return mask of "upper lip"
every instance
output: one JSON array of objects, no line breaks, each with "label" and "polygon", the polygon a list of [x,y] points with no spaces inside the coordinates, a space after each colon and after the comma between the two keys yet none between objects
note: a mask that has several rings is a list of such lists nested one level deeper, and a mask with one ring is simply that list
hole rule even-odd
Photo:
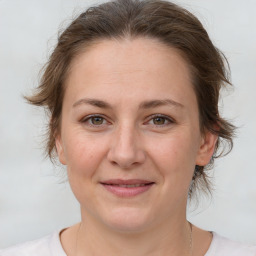
[{"label": "upper lip", "polygon": [[126,179],[128,180],[120,179],[108,179],[110,180],[105,180],[99,183],[110,185],[128,185],[145,184],[149,184],[154,183],[153,181],[138,179]]}]

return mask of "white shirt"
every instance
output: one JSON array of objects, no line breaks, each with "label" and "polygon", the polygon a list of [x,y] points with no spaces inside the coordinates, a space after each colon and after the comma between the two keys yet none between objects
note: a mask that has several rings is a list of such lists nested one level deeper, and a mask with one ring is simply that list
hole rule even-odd
[{"label": "white shirt", "polygon": [[[52,234],[37,240],[31,241],[14,246],[0,251],[0,256],[67,256],[62,247],[60,240],[60,230]],[[213,238],[210,246],[205,256],[256,256],[256,246],[251,246],[232,241],[217,234],[213,231]]]}]

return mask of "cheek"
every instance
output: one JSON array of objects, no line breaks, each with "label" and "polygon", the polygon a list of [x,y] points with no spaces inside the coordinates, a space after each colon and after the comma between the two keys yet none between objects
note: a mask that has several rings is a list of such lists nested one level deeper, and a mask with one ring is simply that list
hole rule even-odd
[{"label": "cheek", "polygon": [[106,150],[103,143],[98,139],[92,138],[89,136],[85,136],[81,133],[72,133],[71,132],[72,136],[66,138],[65,156],[66,155],[68,170],[70,178],[73,176],[77,176],[82,179],[85,178],[92,177],[96,171],[98,166],[101,162],[104,157],[105,151]]},{"label": "cheek", "polygon": [[67,163],[67,170],[69,182],[72,190],[75,196],[80,203],[80,204],[84,204],[85,202],[90,201],[90,199],[93,195],[94,192],[93,187],[97,181],[97,172],[98,168],[104,157],[103,147],[99,147],[96,140],[91,141],[89,138],[85,138],[77,137],[73,136],[73,138],[67,141],[68,145],[66,149]]},{"label": "cheek", "polygon": [[158,168],[164,182],[171,183],[174,185],[185,183],[189,183],[194,169],[196,158],[196,144],[192,136],[186,136],[186,134],[175,134],[175,136],[171,136],[167,139],[159,140],[157,144],[153,142],[154,147],[150,146],[155,150],[151,150],[151,159],[153,159],[154,163]]},{"label": "cheek", "polygon": [[152,141],[152,145],[150,147],[154,150],[151,150],[151,154],[155,155],[154,159],[161,159],[161,162],[166,163],[170,162],[170,166],[180,166],[184,164],[191,163],[195,158],[197,149],[196,144],[191,137],[192,136],[187,136],[183,134],[175,134],[173,137],[172,135],[168,138],[164,138],[156,143],[156,142]]}]

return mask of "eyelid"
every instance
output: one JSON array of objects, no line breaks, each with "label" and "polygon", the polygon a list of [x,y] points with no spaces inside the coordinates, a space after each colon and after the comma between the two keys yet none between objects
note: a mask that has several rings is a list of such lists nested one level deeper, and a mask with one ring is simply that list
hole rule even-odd
[{"label": "eyelid", "polygon": [[166,119],[168,122],[168,124],[158,125],[152,124],[157,127],[166,126],[177,122],[172,118],[169,116],[162,114],[152,114],[154,115],[150,115],[147,119],[146,123],[147,123],[153,119],[159,117]]},{"label": "eyelid", "polygon": [[107,122],[108,123],[110,123],[104,115],[100,114],[90,114],[92,115],[88,115],[84,117],[80,120],[81,123],[85,123],[89,121],[91,118],[98,117],[103,118],[104,120],[106,123],[105,123],[100,125],[95,125],[88,123],[89,126],[94,127],[101,127],[105,125],[106,125]]}]

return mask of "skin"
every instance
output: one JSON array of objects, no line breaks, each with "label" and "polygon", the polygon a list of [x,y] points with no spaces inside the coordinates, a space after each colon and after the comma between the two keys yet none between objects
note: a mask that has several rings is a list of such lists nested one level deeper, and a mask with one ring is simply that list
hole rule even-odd
[{"label": "skin", "polygon": [[[209,132],[201,134],[199,124],[199,114],[196,96],[191,81],[190,71],[186,62],[176,50],[168,47],[153,39],[139,38],[135,39],[111,40],[100,41],[76,57],[73,61],[65,84],[66,90],[63,102],[61,129],[55,140],[60,163],[66,165],[71,187],[81,207],[82,224],[78,234],[78,244],[77,255],[114,255],[162,255],[188,255],[189,247],[189,228],[186,218],[187,196],[195,165],[206,165],[212,156],[217,137]],[[110,179],[146,179],[155,183],[148,191],[133,197],[127,198],[118,197],[105,189],[100,182]],[[211,240],[211,233],[194,228],[193,235],[193,255],[204,255],[208,248]],[[78,226],[76,225],[62,232],[61,241],[64,249],[68,255],[74,255]],[[159,99],[162,104],[151,104]],[[97,114],[98,118],[90,117]]]}]

